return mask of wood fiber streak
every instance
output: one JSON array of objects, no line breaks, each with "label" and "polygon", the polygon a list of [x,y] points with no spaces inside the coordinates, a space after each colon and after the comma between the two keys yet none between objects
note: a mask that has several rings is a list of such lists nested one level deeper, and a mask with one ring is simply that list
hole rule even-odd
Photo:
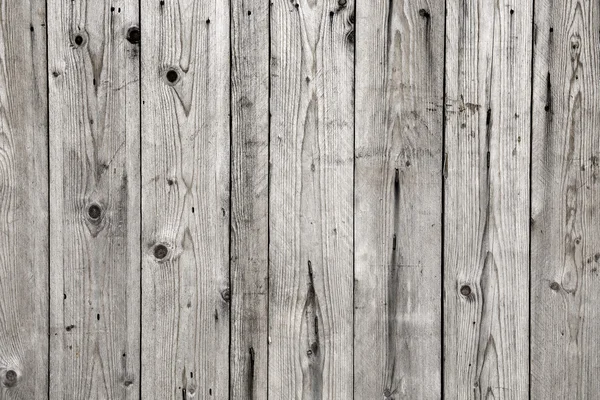
[{"label": "wood fiber streak", "polygon": [[270,194],[269,377],[269,399],[311,399],[352,398],[353,250],[353,192],[354,64],[354,1],[274,0],[271,9],[271,115],[270,156],[271,167]]},{"label": "wood fiber streak", "polygon": [[357,2],[356,172],[355,213],[356,278],[355,283],[355,399],[439,399],[441,395],[441,255],[442,155],[444,0],[426,2],[400,1]]},{"label": "wood fiber streak", "polygon": [[531,398],[558,399],[589,399],[600,398],[598,339],[600,332],[600,193],[600,132],[600,3],[591,1],[566,1],[536,0],[535,23],[537,33],[534,54],[533,140],[532,204],[531,301]]},{"label": "wood fiber streak", "polygon": [[468,0],[451,0],[447,2],[446,67],[446,118],[444,286],[444,390],[445,396],[450,399],[528,399],[528,328],[529,320],[528,291],[530,131],[532,2]]},{"label": "wood fiber streak", "polygon": [[138,1],[129,0],[116,2],[84,0],[49,0],[48,63],[50,126],[51,291],[50,330],[50,398],[55,399],[137,399],[139,395],[140,366],[139,361],[140,278],[139,163],[139,46],[126,40],[128,29],[138,23]]},{"label": "wood fiber streak", "polygon": [[48,221],[47,103],[45,2],[37,0],[23,0],[18,2],[0,1],[0,399],[47,399],[48,345]]},{"label": "wood fiber streak", "polygon": [[232,0],[231,19],[232,65],[231,78],[232,137],[231,238],[231,280],[232,286],[230,368],[231,372],[230,391],[232,399],[267,399],[268,277],[268,200],[269,93],[269,0],[248,0],[241,2]]},{"label": "wood fiber streak", "polygon": [[145,3],[142,9],[142,117],[142,211],[143,219],[142,240],[143,280],[142,300],[142,398],[171,399],[224,399],[228,397],[229,339],[229,225],[230,149],[229,110],[230,76],[229,3],[224,1],[168,0]]}]

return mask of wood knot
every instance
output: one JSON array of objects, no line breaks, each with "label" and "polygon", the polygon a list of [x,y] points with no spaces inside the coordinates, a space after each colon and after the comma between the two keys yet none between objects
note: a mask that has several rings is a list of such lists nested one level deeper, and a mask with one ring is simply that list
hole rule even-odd
[{"label": "wood knot", "polygon": [[141,37],[141,35],[139,27],[135,26],[132,27],[131,26],[127,32],[127,40],[132,44],[136,44],[140,43]]},{"label": "wood knot", "polygon": [[462,296],[468,297],[471,293],[471,289],[469,285],[464,285],[460,288],[460,292]]},{"label": "wood knot", "polygon": [[158,260],[163,260],[168,255],[169,251],[167,247],[163,244],[162,243],[155,245],[153,253],[155,258]]},{"label": "wood knot", "polygon": [[15,387],[18,381],[18,375],[16,371],[14,370],[8,370],[4,375],[2,382],[4,387]]},{"label": "wood knot", "polygon": [[80,47],[86,44],[87,40],[87,36],[84,32],[81,32],[74,34],[71,39],[72,43],[75,47]]},{"label": "wood knot", "polygon": [[560,288],[560,284],[556,282],[552,282],[550,285],[550,288],[555,291],[558,291]]},{"label": "wood knot", "polygon": [[89,219],[94,222],[98,221],[101,218],[102,214],[102,210],[100,206],[100,205],[94,203],[89,206],[87,211]]},{"label": "wood knot", "polygon": [[167,70],[164,77],[169,85],[173,86],[179,81],[180,77],[179,72],[175,69],[172,68]]},{"label": "wood knot", "polygon": [[424,9],[420,9],[419,11],[419,15],[424,18],[427,19],[431,18],[430,17],[430,13],[426,10]]},{"label": "wood knot", "polygon": [[340,7],[344,7],[347,3],[347,0],[338,0],[338,4]]},{"label": "wood knot", "polygon": [[231,298],[231,295],[230,290],[231,289],[227,288],[221,291],[221,295],[222,299],[226,302],[229,302]]}]

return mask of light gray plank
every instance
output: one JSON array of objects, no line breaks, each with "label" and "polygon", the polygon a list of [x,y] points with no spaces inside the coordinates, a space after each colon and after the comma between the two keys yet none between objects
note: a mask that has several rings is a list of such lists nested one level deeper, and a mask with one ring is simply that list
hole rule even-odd
[{"label": "light gray plank", "polygon": [[558,399],[587,399],[600,398],[600,382],[596,376],[600,366],[598,339],[600,335],[600,283],[598,270],[600,261],[600,189],[598,183],[600,148],[600,53],[600,3],[587,1],[558,2],[546,0],[535,0],[536,37],[534,58],[532,211],[531,318],[531,398]]},{"label": "light gray plank", "polygon": [[446,146],[444,284],[445,397],[449,398],[472,399],[488,398],[527,399],[529,386],[528,361],[528,334],[529,312],[528,299],[530,116],[531,80],[532,2],[468,0],[449,0],[447,4],[446,69]]},{"label": "light gray plank", "polygon": [[232,286],[230,366],[231,376],[231,398],[236,399],[267,399],[268,273],[268,194],[269,100],[269,1],[265,0],[231,1],[232,70],[231,75],[232,148],[231,195],[231,282]]},{"label": "light gray plank", "polygon": [[47,98],[45,1],[24,0],[2,5],[0,51],[0,174],[0,399],[47,399],[48,349],[48,227]]},{"label": "light gray plank", "polygon": [[352,398],[353,248],[353,158],[354,2],[333,0],[319,1],[302,0],[295,2],[275,0],[271,10],[271,126],[270,237],[269,370],[269,397],[273,399]]},{"label": "light gray plank", "polygon": [[142,9],[142,24],[144,31],[142,42],[142,154],[143,258],[142,353],[142,398],[172,399],[205,398],[223,399],[228,397],[229,339],[229,199],[230,173],[229,86],[230,76],[229,3],[221,0],[168,0],[145,3]]},{"label": "light gray plank", "polygon": [[139,395],[140,369],[139,362],[140,279],[139,162],[139,45],[127,41],[128,29],[138,25],[138,1],[48,0],[48,9],[50,132],[50,154],[51,176],[50,186],[51,234],[50,397],[54,399],[137,399]]},{"label": "light gray plank", "polygon": [[357,2],[356,170],[355,211],[356,278],[355,283],[355,399],[439,399],[441,395],[441,276],[442,139],[444,44],[444,0],[427,2],[400,1]]}]

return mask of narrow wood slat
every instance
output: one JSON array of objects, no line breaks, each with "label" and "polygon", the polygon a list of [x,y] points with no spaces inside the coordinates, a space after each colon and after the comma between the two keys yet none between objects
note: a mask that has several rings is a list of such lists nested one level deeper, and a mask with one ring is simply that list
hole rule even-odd
[{"label": "narrow wood slat", "polygon": [[269,397],[273,399],[310,398],[352,398],[352,325],[353,249],[352,228],[353,158],[354,2],[301,0],[297,2],[275,0],[271,10],[271,129],[270,148],[271,170],[270,193],[270,276],[269,333],[271,341],[269,351]]},{"label": "narrow wood slat", "polygon": [[134,0],[117,2],[84,0],[48,0],[50,136],[51,180],[50,184],[51,234],[50,397],[56,399],[68,398],[103,399],[138,399],[140,372],[139,360],[140,312],[139,246],[140,242],[139,199],[140,182],[139,169],[139,44],[127,40],[129,28],[138,25],[138,2]]},{"label": "narrow wood slat", "polygon": [[423,4],[411,1],[357,2],[356,178],[355,213],[356,278],[355,283],[355,399],[439,399],[441,395],[441,250],[443,70],[444,66],[444,0]]},{"label": "narrow wood slat", "polygon": [[225,1],[168,0],[142,3],[142,37],[142,211],[143,227],[142,258],[143,262],[142,287],[142,398],[177,399],[223,399],[228,397],[229,339],[229,224],[230,148],[229,109],[230,73],[229,4]]},{"label": "narrow wood slat", "polygon": [[268,198],[269,100],[269,0],[251,0],[242,2],[231,1],[231,31],[232,55],[231,87],[232,139],[231,156],[232,160],[231,183],[231,280],[232,287],[230,364],[231,377],[231,399],[267,399],[267,378],[268,288]]},{"label": "narrow wood slat", "polygon": [[545,0],[535,0],[536,38],[534,56],[532,211],[531,298],[531,398],[558,399],[600,399],[600,380],[596,377],[600,366],[597,341],[600,334],[600,283],[598,270],[600,261],[600,189],[598,185],[600,168],[600,52],[600,3],[585,1],[556,2]]},{"label": "narrow wood slat", "polygon": [[530,130],[532,11],[532,2],[468,0],[448,0],[447,4],[446,41],[446,130],[444,282],[445,397],[450,398],[471,399],[492,398],[526,399],[528,395],[528,331],[529,315],[528,294]]},{"label": "narrow wood slat", "polygon": [[47,100],[45,1],[23,0],[2,5],[0,50],[0,202],[0,399],[47,399],[48,347],[48,225]]}]

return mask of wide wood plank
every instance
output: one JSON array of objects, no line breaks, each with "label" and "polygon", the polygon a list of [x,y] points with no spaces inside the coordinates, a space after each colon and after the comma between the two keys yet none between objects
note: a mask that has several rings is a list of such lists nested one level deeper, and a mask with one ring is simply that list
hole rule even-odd
[{"label": "wide wood plank", "polygon": [[268,182],[269,116],[269,1],[265,0],[231,1],[231,42],[232,46],[231,95],[232,130],[231,163],[231,282],[232,286],[230,363],[231,383],[230,393],[233,399],[267,399],[267,387],[268,279]]},{"label": "wide wood plank", "polygon": [[50,132],[51,198],[51,234],[50,397],[57,399],[138,399],[140,377],[139,354],[140,287],[139,154],[139,55],[138,6],[137,1],[48,0]]},{"label": "wide wood plank", "polygon": [[533,164],[532,182],[531,325],[531,398],[558,399],[600,399],[600,380],[596,377],[600,366],[598,338],[600,334],[600,206],[599,165],[600,149],[600,53],[600,3],[587,1],[558,2],[546,0],[535,0],[536,38],[534,56]]},{"label": "wide wood plank", "polygon": [[378,1],[357,3],[356,175],[355,208],[356,277],[355,282],[355,399],[439,399],[441,395],[441,249],[443,72],[444,64],[444,1],[435,0],[425,4],[409,1]]},{"label": "wide wood plank", "polygon": [[445,397],[450,398],[471,399],[490,398],[525,399],[528,395],[528,328],[529,318],[528,295],[530,121],[532,14],[532,2],[468,0],[449,0],[447,4],[446,69],[446,119],[444,289]]},{"label": "wide wood plank", "polygon": [[143,367],[142,398],[170,399],[177,398],[223,399],[228,397],[229,339],[229,233],[230,139],[229,120],[230,76],[229,3],[219,0],[167,0],[143,3],[142,14],[143,38],[142,75],[142,203],[143,207],[142,280],[142,361]]},{"label": "wide wood plank", "polygon": [[48,229],[47,97],[45,1],[37,0],[3,2],[0,23],[0,240],[0,399],[47,399],[48,341]]},{"label": "wide wood plank", "polygon": [[270,191],[269,380],[269,397],[273,399],[352,398],[353,250],[353,159],[354,1],[274,0],[271,11],[271,128],[270,149],[271,171]]}]

